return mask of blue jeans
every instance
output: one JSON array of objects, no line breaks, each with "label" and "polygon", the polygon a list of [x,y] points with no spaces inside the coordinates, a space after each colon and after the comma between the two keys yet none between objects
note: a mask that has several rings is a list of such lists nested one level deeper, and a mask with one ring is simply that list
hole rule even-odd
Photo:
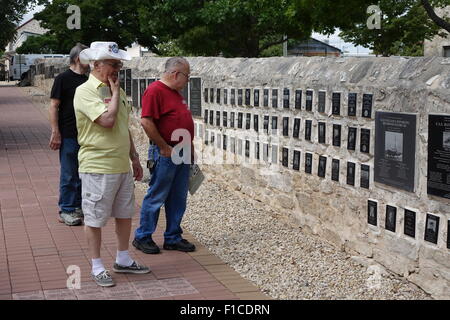
[{"label": "blue jeans", "polygon": [[190,165],[184,163],[177,165],[173,163],[170,157],[164,157],[160,156],[158,146],[150,146],[153,152],[153,158],[155,162],[155,166],[150,181],[147,193],[143,201],[140,216],[140,225],[135,232],[135,239],[141,241],[152,238],[152,234],[155,232],[161,207],[164,203],[166,216],[166,230],[164,234],[164,242],[168,244],[176,243],[182,239],[181,235],[183,231],[180,225],[183,216],[186,209]]},{"label": "blue jeans", "polygon": [[61,211],[68,212],[74,212],[76,208],[81,208],[81,181],[78,172],[78,151],[80,147],[78,144],[77,139],[73,138],[62,138],[59,152],[60,160],[60,191],[59,202],[58,204]]}]

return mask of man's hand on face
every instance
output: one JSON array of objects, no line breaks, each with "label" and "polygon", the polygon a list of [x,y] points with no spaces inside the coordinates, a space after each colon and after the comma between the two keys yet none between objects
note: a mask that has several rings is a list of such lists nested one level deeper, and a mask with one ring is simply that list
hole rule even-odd
[{"label": "man's hand on face", "polygon": [[111,93],[114,94],[119,94],[120,90],[120,82],[118,76],[115,80],[110,76],[108,76],[108,80],[110,85]]}]

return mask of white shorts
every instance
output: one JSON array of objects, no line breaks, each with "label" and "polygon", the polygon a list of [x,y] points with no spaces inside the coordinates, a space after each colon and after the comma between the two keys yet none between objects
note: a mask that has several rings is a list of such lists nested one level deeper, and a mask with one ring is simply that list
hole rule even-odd
[{"label": "white shorts", "polygon": [[126,219],[131,218],[135,212],[134,203],[135,203],[133,175],[131,171],[127,173],[117,174],[104,174],[78,173],[82,182],[82,210],[84,214],[84,222],[87,226],[99,228],[105,226],[110,217]]}]

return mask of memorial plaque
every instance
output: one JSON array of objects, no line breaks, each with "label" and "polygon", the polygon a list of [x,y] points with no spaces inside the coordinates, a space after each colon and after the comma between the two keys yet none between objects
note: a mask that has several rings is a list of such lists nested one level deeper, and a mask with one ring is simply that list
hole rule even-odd
[{"label": "memorial plaque", "polygon": [[237,96],[238,104],[240,106],[242,106],[243,102],[243,89],[238,89],[238,95],[237,93],[238,98]]},{"label": "memorial plaque", "polygon": [[207,109],[205,109],[204,116],[204,121],[206,125],[208,122],[208,116],[209,114]]},{"label": "memorial plaque", "polygon": [[333,124],[333,146],[341,147],[341,130],[342,126],[337,124]]},{"label": "memorial plaque", "polygon": [[285,108],[289,109],[290,105],[289,101],[290,99],[290,90],[287,88],[286,87],[283,91],[283,108]]},{"label": "memorial plaque", "polygon": [[242,112],[238,112],[238,128],[242,129],[243,127],[243,114]]},{"label": "memorial plaque", "polygon": [[251,104],[251,89],[245,89],[245,105],[250,106]]},{"label": "memorial plaque", "polygon": [[125,88],[126,94],[127,96],[131,96],[132,92],[132,80],[131,69],[126,69],[125,72]]},{"label": "memorial plaque", "polygon": [[396,220],[397,208],[389,205],[387,205],[386,208],[385,227],[385,229],[391,231],[395,233],[396,229]]},{"label": "memorial plaque", "polygon": [[230,96],[231,94],[230,99],[230,103],[231,105],[235,105],[236,104],[235,93],[235,89],[231,89]]},{"label": "memorial plaque", "polygon": [[289,136],[289,117],[283,117],[283,136]]},{"label": "memorial plaque", "polygon": [[230,139],[231,151],[233,154],[236,154],[236,145],[235,138],[231,137]]},{"label": "memorial plaque", "polygon": [[216,93],[216,102],[217,104],[221,104],[221,89],[219,88],[217,88]]},{"label": "memorial plaque", "polygon": [[341,93],[337,93],[333,92],[332,97],[332,114],[335,115],[340,115],[341,97]]},{"label": "memorial plaque", "polygon": [[312,172],[312,158],[313,158],[311,153],[305,153],[305,171],[306,173],[311,174]]},{"label": "memorial plaque", "polygon": [[269,105],[269,89],[264,89],[263,92],[263,105],[264,107],[268,107]]},{"label": "memorial plaque", "polygon": [[250,113],[246,113],[246,130],[250,130],[251,126],[251,115]]},{"label": "memorial plaque", "polygon": [[221,115],[220,111],[216,111],[216,126],[218,126],[219,128],[220,124],[220,117]]},{"label": "memorial plaque", "polygon": [[214,88],[210,88],[210,94],[209,99],[210,97],[210,103],[213,103],[214,101]]},{"label": "memorial plaque", "polygon": [[289,153],[288,148],[283,148],[282,151],[282,164],[284,167],[288,167],[288,159]]},{"label": "memorial plaque", "polygon": [[266,144],[263,144],[263,160],[266,162],[268,162],[269,151],[269,147],[268,144],[264,143]]},{"label": "memorial plaque", "polygon": [[235,112],[231,112],[230,121],[230,126],[231,128],[235,128]]},{"label": "memorial plaque", "polygon": [[300,130],[301,119],[300,118],[296,118],[294,119],[293,136],[295,138],[299,138]]},{"label": "memorial plaque", "polygon": [[260,158],[260,144],[261,143],[257,142],[255,144],[255,157],[258,161]]},{"label": "memorial plaque", "polygon": [[272,116],[272,134],[275,134],[276,136],[277,132],[277,122],[278,118],[276,116]]},{"label": "memorial plaque", "polygon": [[437,216],[429,214],[427,214],[426,221],[425,235],[424,240],[432,243],[437,244],[438,239],[439,227],[439,222],[440,218]]},{"label": "memorial plaque", "polygon": [[265,115],[264,118],[263,128],[265,133],[268,134],[269,132],[269,116],[267,115]]},{"label": "memorial plaque", "polygon": [[300,158],[301,154],[300,151],[294,151],[293,160],[293,170],[299,171],[300,169]]},{"label": "memorial plaque", "polygon": [[139,108],[139,83],[138,79],[132,79],[132,103],[133,107],[138,108]]},{"label": "memorial plaque", "polygon": [[226,128],[228,124],[227,121],[228,120],[227,117],[227,113],[225,110],[223,113],[223,127],[224,127]]},{"label": "memorial plaque", "polygon": [[348,116],[356,116],[357,102],[357,93],[349,93],[348,96]]},{"label": "memorial plaque", "polygon": [[189,94],[190,104],[190,108],[192,115],[197,116],[201,116],[201,78],[196,77],[198,78],[190,78]]},{"label": "memorial plaque", "polygon": [[259,89],[254,89],[254,105],[255,107],[259,107],[259,91],[260,93]]},{"label": "memorial plaque", "polygon": [[375,144],[374,177],[376,182],[378,182],[412,192],[414,191],[415,173],[415,168],[416,128],[416,115],[398,113],[376,112],[375,135]]},{"label": "memorial plaque", "polygon": [[326,92],[324,91],[319,91],[318,96],[318,112],[323,113],[325,112],[326,104]]},{"label": "memorial plaque", "polygon": [[142,98],[146,89],[146,80],[144,79],[140,79],[139,82],[139,108],[142,108]]},{"label": "memorial plaque", "polygon": [[347,162],[347,184],[350,185],[354,186],[355,184],[355,163],[351,162]]},{"label": "memorial plaque", "polygon": [[208,103],[208,94],[209,90],[210,89],[206,88],[204,90],[204,99],[205,103]]},{"label": "memorial plaque", "polygon": [[[154,78],[148,78],[146,79],[147,83],[147,87],[151,84],[157,80]],[[208,100],[204,101],[207,102],[207,101]]]},{"label": "memorial plaque", "polygon": [[447,249],[450,249],[450,220],[448,220],[447,227]]},{"label": "memorial plaque", "polygon": [[369,200],[368,201],[368,223],[372,225],[377,226],[377,202]]},{"label": "memorial plaque", "polygon": [[305,140],[311,141],[312,125],[312,120],[305,120]]},{"label": "memorial plaque", "polygon": [[331,179],[334,181],[339,181],[339,173],[340,161],[337,159],[332,159],[332,168]]},{"label": "memorial plaque", "polygon": [[225,135],[223,135],[223,145],[222,143],[223,150],[225,150],[226,152],[227,148],[227,136]]},{"label": "memorial plaque", "polygon": [[125,89],[125,71],[124,69],[119,71],[119,80],[120,86],[124,91]]},{"label": "memorial plaque", "polygon": [[370,149],[370,130],[368,129],[361,129],[360,144],[360,151],[364,153],[369,153]]},{"label": "memorial plaque", "polygon": [[254,126],[254,129],[257,133],[259,130],[259,117],[256,113],[254,116],[253,122]]},{"label": "memorial plaque", "polygon": [[348,136],[347,149],[350,150],[355,150],[356,146],[356,140],[357,128],[349,127],[348,130]]},{"label": "memorial plaque", "polygon": [[302,90],[296,90],[295,93],[295,109],[301,109],[302,95]]},{"label": "memorial plaque", "polygon": [[245,157],[249,158],[250,156],[250,142],[251,141],[247,140],[245,142]]},{"label": "memorial plaque", "polygon": [[223,102],[226,106],[228,103],[228,89],[224,89],[223,96]]},{"label": "memorial plaque", "polygon": [[370,168],[370,166],[362,164],[361,165],[361,171],[360,182],[360,186],[363,188],[369,189]]},{"label": "memorial plaque", "polygon": [[362,109],[362,117],[371,118],[372,116],[373,94],[363,94]]},{"label": "memorial plaque", "polygon": [[404,234],[409,236],[415,238],[416,220],[416,212],[409,210],[405,209],[404,218]]},{"label": "memorial plaque", "polygon": [[209,124],[212,125],[214,124],[213,117],[214,119],[214,110],[210,110]]},{"label": "memorial plaque", "polygon": [[278,108],[278,91],[277,89],[273,89],[272,92],[272,107],[274,108]]},{"label": "memorial plaque", "polygon": [[326,171],[326,167],[327,157],[323,156],[319,156],[318,174],[319,177],[325,177]]},{"label": "memorial plaque", "polygon": [[272,145],[272,162],[273,164],[277,164],[278,162],[278,146],[276,145]]},{"label": "memorial plaque", "polygon": [[319,122],[318,125],[318,142],[321,143],[325,143],[326,139],[326,126],[325,122]]},{"label": "memorial plaque", "polygon": [[307,90],[306,93],[305,110],[308,111],[312,111],[313,97],[313,91],[311,90]]},{"label": "memorial plaque", "polygon": [[427,193],[433,195],[445,198],[450,200],[450,115],[429,115],[428,144],[428,158]]}]

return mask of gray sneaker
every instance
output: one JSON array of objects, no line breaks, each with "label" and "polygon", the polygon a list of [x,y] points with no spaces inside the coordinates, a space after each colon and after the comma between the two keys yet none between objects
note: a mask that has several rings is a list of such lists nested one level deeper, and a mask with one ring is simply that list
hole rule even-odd
[{"label": "gray sneaker", "polygon": [[60,213],[59,221],[69,226],[74,226],[79,225],[83,222],[82,221],[79,217],[77,217],[75,212],[70,213],[62,211]]},{"label": "gray sneaker", "polygon": [[146,266],[138,264],[136,261],[132,261],[134,262],[129,266],[123,266],[116,263],[113,266],[113,271],[117,273],[124,273],[141,274],[145,274],[150,272],[150,268]]},{"label": "gray sneaker", "polygon": [[82,209],[80,208],[76,208],[74,212],[74,215],[79,218],[83,220],[84,219],[84,215]]},{"label": "gray sneaker", "polygon": [[91,274],[92,279],[96,282],[97,285],[104,287],[110,287],[115,285],[115,284],[111,276],[108,271],[109,270],[105,270],[96,276],[93,275],[95,274]]}]

